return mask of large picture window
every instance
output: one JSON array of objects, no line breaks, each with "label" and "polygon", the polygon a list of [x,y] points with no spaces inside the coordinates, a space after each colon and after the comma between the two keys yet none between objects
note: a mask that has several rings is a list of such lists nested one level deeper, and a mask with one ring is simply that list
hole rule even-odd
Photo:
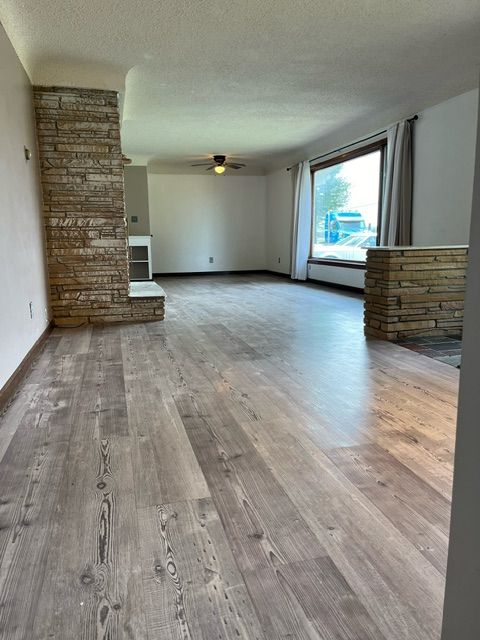
[{"label": "large picture window", "polygon": [[367,248],[377,244],[380,220],[380,210],[382,190],[383,158],[385,144],[384,141],[344,155],[339,159],[323,163],[312,168],[313,197],[311,257],[325,260],[359,262],[365,262]]}]

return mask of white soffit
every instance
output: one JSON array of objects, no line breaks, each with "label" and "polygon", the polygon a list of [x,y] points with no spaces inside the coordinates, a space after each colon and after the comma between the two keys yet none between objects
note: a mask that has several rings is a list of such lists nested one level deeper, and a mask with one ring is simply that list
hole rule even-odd
[{"label": "white soffit", "polygon": [[182,166],[216,152],[247,162],[252,172],[283,165],[317,143],[349,140],[348,136],[359,135],[475,87],[480,56],[480,2],[476,0],[328,0],[235,0],[107,0],[1,0],[0,18],[33,84],[80,86],[125,90],[122,136],[125,153],[161,165]]}]

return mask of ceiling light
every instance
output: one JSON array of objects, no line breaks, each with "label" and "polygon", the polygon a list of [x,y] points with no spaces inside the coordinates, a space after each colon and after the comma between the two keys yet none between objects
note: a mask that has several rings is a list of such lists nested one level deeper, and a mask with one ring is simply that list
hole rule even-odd
[{"label": "ceiling light", "polygon": [[214,167],[214,169],[215,173],[219,175],[223,174],[225,171],[225,167],[221,165],[218,165]]}]

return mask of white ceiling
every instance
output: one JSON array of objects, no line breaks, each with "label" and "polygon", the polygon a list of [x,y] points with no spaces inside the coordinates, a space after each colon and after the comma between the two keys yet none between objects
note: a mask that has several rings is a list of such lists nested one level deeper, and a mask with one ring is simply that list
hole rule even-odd
[{"label": "white ceiling", "polygon": [[480,59],[480,1],[471,0],[174,0],[1,0],[0,18],[33,83],[125,89],[122,135],[124,150],[138,162],[150,161],[160,170],[184,171],[191,161],[219,152],[248,163],[250,172],[279,166],[368,133],[433,104],[476,86]]}]

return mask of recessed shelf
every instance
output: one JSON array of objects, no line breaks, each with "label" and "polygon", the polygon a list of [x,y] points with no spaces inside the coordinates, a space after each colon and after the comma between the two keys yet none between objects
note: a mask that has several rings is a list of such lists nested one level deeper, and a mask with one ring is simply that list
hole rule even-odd
[{"label": "recessed shelf", "polygon": [[129,236],[129,276],[131,281],[146,281],[152,279],[151,248],[151,236]]}]

